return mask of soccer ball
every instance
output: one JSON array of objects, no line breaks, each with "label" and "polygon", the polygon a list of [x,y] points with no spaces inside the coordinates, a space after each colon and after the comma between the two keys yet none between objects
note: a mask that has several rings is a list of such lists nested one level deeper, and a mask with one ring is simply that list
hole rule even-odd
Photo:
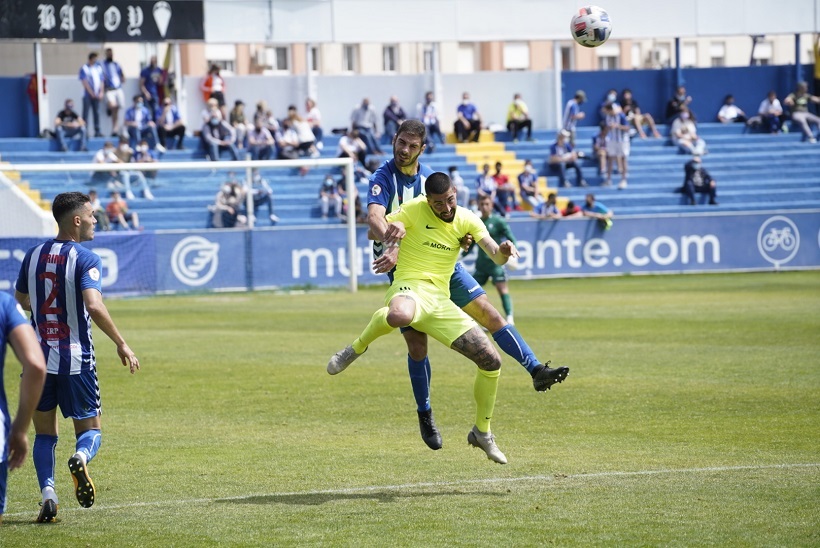
[{"label": "soccer ball", "polygon": [[573,38],[581,45],[585,47],[597,47],[605,43],[608,39],[611,33],[612,25],[608,13],[598,6],[586,6],[578,10],[571,20],[570,28]]}]

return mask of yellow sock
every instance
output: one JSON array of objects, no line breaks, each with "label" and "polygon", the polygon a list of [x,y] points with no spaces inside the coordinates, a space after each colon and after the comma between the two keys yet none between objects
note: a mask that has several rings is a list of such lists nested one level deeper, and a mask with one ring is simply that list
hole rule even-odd
[{"label": "yellow sock", "polygon": [[374,313],[370,321],[362,333],[352,344],[352,348],[357,354],[361,354],[375,340],[380,337],[388,334],[394,330],[387,322],[388,307],[383,307]]},{"label": "yellow sock", "polygon": [[475,422],[476,426],[480,432],[486,433],[490,431],[490,423],[492,416],[496,399],[500,370],[488,371],[477,369],[477,372],[474,384],[474,397],[477,405]]}]

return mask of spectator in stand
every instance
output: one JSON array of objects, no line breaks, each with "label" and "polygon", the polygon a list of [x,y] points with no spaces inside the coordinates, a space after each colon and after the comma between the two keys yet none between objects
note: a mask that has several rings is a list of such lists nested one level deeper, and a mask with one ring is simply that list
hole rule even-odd
[{"label": "spectator in stand", "polygon": [[703,166],[701,157],[696,155],[688,162],[684,166],[685,175],[683,184],[679,191],[688,199],[690,205],[696,205],[695,196],[696,193],[709,195],[709,205],[718,205],[716,198],[716,182]]},{"label": "spectator in stand", "polygon": [[[110,190],[124,187],[121,181],[121,172],[117,171],[92,171],[90,180],[87,184],[91,186],[105,185]],[[106,141],[101,149],[95,153],[92,162],[98,164],[123,163],[117,155],[114,144],[110,141]]]},{"label": "spectator in stand", "polygon": [[518,179],[519,191],[522,199],[529,203],[533,209],[539,206],[542,200],[537,188],[538,175],[530,159],[526,159],[522,173],[518,175]]},{"label": "spectator in stand", "polygon": [[321,114],[315,101],[311,98],[307,98],[305,101],[305,108],[306,112],[305,119],[310,125],[315,138],[316,148],[321,151],[323,147],[322,138],[323,140],[323,131],[321,125]]},{"label": "spectator in stand", "polygon": [[127,203],[120,195],[118,191],[112,191],[110,201],[106,207],[106,211],[110,224],[118,224],[123,228],[128,229],[130,222],[130,227],[134,230],[141,230],[137,213],[129,210]]},{"label": "spectator in stand", "polygon": [[513,138],[513,142],[518,142],[519,138],[519,134],[522,129],[527,129],[527,140],[532,142],[532,121],[530,118],[528,108],[520,93],[515,93],[513,101],[508,108],[507,117],[507,129]]},{"label": "spectator in stand", "polygon": [[[139,170],[120,170],[118,173],[118,180],[123,184],[125,192],[126,199],[135,199],[134,190],[143,192],[143,196],[149,200],[153,200],[154,198],[148,186],[145,174]],[[121,136],[118,145],[114,152],[120,163],[129,164],[135,161],[136,155],[135,150],[130,147],[127,139]],[[147,141],[143,140],[142,142],[147,148]]]},{"label": "spectator in stand", "polygon": [[222,113],[223,119],[226,118],[225,107],[226,103],[225,98],[225,84],[224,80],[220,75],[220,69],[217,65],[212,64],[209,69],[208,73],[203,79],[199,87],[203,93],[203,98],[206,103],[211,99],[216,99],[218,107]]},{"label": "spectator in stand", "polygon": [[358,130],[360,136],[366,145],[368,154],[383,154],[377,140],[378,135],[377,120],[377,115],[375,110],[370,103],[369,98],[364,98],[359,106],[353,109],[350,117],[352,129]]},{"label": "spectator in stand", "polygon": [[119,119],[119,111],[125,107],[125,100],[122,86],[125,82],[125,78],[121,66],[113,58],[113,51],[110,47],[105,50],[106,58],[102,65],[103,69],[105,92],[105,97],[108,114],[111,118],[112,124],[112,130],[111,137],[118,137],[120,132]]},{"label": "spectator in stand", "polygon": [[571,200],[567,202],[565,209],[561,211],[562,218],[583,217],[583,210],[572,201]]},{"label": "spectator in stand", "polygon": [[245,203],[245,193],[242,187],[234,178],[233,173],[229,173],[229,181],[225,182],[216,195],[214,204],[208,208],[213,213],[212,220],[213,228],[233,228],[245,226],[247,222],[247,217],[241,213]]},{"label": "spectator in stand", "polygon": [[581,110],[581,106],[587,99],[586,93],[582,90],[577,90],[573,98],[567,102],[564,111],[562,129],[569,132],[569,144],[574,147],[575,143],[576,126],[578,121],[585,118],[585,113]]},{"label": "spectator in stand", "polygon": [[241,100],[236,100],[233,109],[230,111],[228,119],[231,126],[233,128],[236,135],[236,147],[241,150],[245,148],[246,138],[249,128],[249,124],[247,123],[244,111],[244,102]]},{"label": "spectator in stand", "polygon": [[98,56],[96,52],[91,52],[88,56],[88,61],[79,69],[79,79],[83,88],[83,104],[82,119],[88,121],[88,113],[90,108],[93,118],[95,133],[95,137],[101,137],[99,114],[99,104],[104,95],[104,78],[103,67],[97,62]]},{"label": "spectator in stand", "polygon": [[299,140],[298,135],[291,125],[290,120],[287,118],[282,121],[281,127],[281,131],[276,133],[274,138],[277,146],[277,159],[283,160],[294,159],[298,159],[299,155]]},{"label": "spectator in stand", "polygon": [[[133,159],[134,163],[158,163],[159,159],[155,151],[150,148],[147,140],[143,139],[137,146]],[[154,199],[148,187],[153,187],[160,186],[157,182],[157,178],[158,172],[154,170],[149,170],[136,172],[142,174],[148,185],[144,190],[144,196],[148,199]]]},{"label": "spectator in stand", "polygon": [[600,129],[599,133],[592,137],[592,146],[593,156],[598,160],[598,175],[601,176],[607,172],[607,134],[609,129],[605,120],[602,120],[599,125]]},{"label": "spectator in stand", "polygon": [[696,120],[688,107],[683,106],[678,116],[673,122],[670,129],[670,134],[673,144],[677,146],[681,152],[696,155],[702,155],[706,153],[706,144],[704,140],[697,135]]},{"label": "spectator in stand", "polygon": [[557,205],[556,193],[549,193],[546,202],[539,203],[530,213],[531,217],[542,220],[557,220],[562,218],[563,216]]},{"label": "spectator in stand", "polygon": [[177,108],[173,103],[170,97],[163,98],[163,106],[159,108],[156,114],[156,126],[160,144],[165,148],[173,148],[173,139],[177,138],[176,150],[184,150],[184,140],[186,128]]},{"label": "spectator in stand", "polygon": [[126,111],[124,123],[128,133],[129,139],[129,144],[133,149],[138,141],[149,135],[153,141],[154,146],[159,152],[164,153],[167,149],[160,143],[156,123],[153,121],[152,116],[144,104],[144,99],[142,95],[137,95],[133,98],[135,104]]},{"label": "spectator in stand", "polygon": [[342,214],[342,198],[338,191],[336,182],[331,174],[327,174],[319,190],[319,197],[322,219],[327,219],[332,204],[336,218],[341,218]]},{"label": "spectator in stand", "polygon": [[657,129],[654,119],[650,113],[643,113],[640,108],[638,103],[634,98],[631,90],[627,88],[622,91],[620,99],[618,101],[628,121],[634,126],[637,133],[641,139],[647,138],[647,134],[644,130],[644,125],[648,126],[654,138],[661,138],[661,135]]},{"label": "spectator in stand", "polygon": [[461,143],[470,142],[478,142],[480,135],[482,123],[481,116],[475,104],[470,101],[470,96],[468,92],[464,92],[462,96],[462,102],[457,108],[457,118],[454,124],[454,129],[457,141]]},{"label": "spectator in stand", "polygon": [[578,163],[578,155],[574,150],[574,148],[568,141],[571,135],[569,131],[565,130],[559,130],[556,141],[550,148],[550,154],[548,162],[549,168],[559,177],[559,185],[563,187],[570,186],[567,176],[567,169],[574,169],[576,176],[576,185],[580,187],[586,187],[587,183],[583,177],[582,171]]},{"label": "spectator in stand", "polygon": [[734,97],[731,93],[725,96],[724,102],[717,115],[718,122],[725,124],[732,123],[739,123],[746,122],[747,118],[745,112],[736,105]]},{"label": "spectator in stand", "polygon": [[239,160],[239,153],[235,145],[236,137],[234,130],[227,122],[214,113],[208,122],[201,127],[201,137],[203,145],[207,155],[211,161],[218,161],[222,151],[228,151],[234,161]]},{"label": "spectator in stand", "polygon": [[434,92],[428,91],[425,95],[423,102],[417,105],[417,116],[424,124],[427,130],[426,149],[428,153],[434,152],[435,144],[435,137],[437,136],[440,144],[444,144],[445,140],[440,128],[439,117],[439,109],[437,104],[434,100]]},{"label": "spectator in stand", "polygon": [[254,169],[252,172],[251,186],[249,190],[252,196],[254,211],[257,219],[259,211],[262,206],[267,206],[270,221],[272,225],[276,224],[281,219],[273,213],[273,192],[267,180],[262,177],[258,169]]},{"label": "spectator in stand", "polygon": [[611,219],[613,214],[611,210],[601,203],[596,201],[594,194],[588,193],[585,198],[585,203],[582,209],[582,216],[597,219],[604,230],[607,230],[611,228],[613,223]]},{"label": "spectator in stand", "polygon": [[811,143],[815,143],[816,139],[815,134],[811,132],[810,124],[813,124],[816,128],[820,129],[820,118],[809,111],[810,103],[820,104],[820,97],[813,95],[808,92],[808,87],[807,83],[802,81],[797,84],[796,90],[785,98],[783,102],[791,111],[791,117],[800,127],[806,140]]},{"label": "spectator in stand", "polygon": [[607,131],[606,136],[607,158],[607,171],[606,178],[603,184],[610,187],[613,171],[613,167],[616,161],[621,179],[618,185],[619,190],[627,188],[628,157],[630,152],[629,123],[625,115],[616,103],[610,103],[604,108]]},{"label": "spectator in stand", "polygon": [[516,197],[514,184],[510,181],[508,176],[502,172],[502,162],[496,162],[495,167],[495,171],[493,178],[496,184],[496,209],[501,211],[501,215],[508,217],[511,211],[520,211],[521,209]]},{"label": "spectator in stand", "polygon": [[506,214],[505,210],[500,207],[498,203],[497,196],[498,190],[496,178],[490,173],[490,164],[484,164],[482,168],[482,173],[476,178],[476,201],[480,200],[483,196],[488,196],[491,200],[496,211],[502,216]]},{"label": "spectator in stand", "polygon": [[456,189],[457,197],[457,205],[468,208],[470,204],[470,190],[466,185],[463,178],[461,176],[458,171],[457,166],[449,166],[448,169],[449,175],[452,182]]},{"label": "spectator in stand", "polygon": [[607,105],[613,104],[617,105],[617,108],[621,108],[618,102],[618,98],[617,89],[612,88],[607,91],[604,99],[599,106],[599,114],[602,120],[606,117],[606,109]]},{"label": "spectator in stand", "polygon": [[315,145],[315,136],[309,123],[298,114],[297,106],[293,105],[289,105],[287,113],[287,118],[290,128],[296,134],[296,151],[299,156],[308,156],[314,158],[319,157],[319,152]]},{"label": "spectator in stand", "polygon": [[273,136],[270,132],[263,124],[263,118],[255,117],[254,124],[254,128],[247,134],[248,146],[248,150],[252,160],[267,160],[271,158],[273,154],[273,150],[275,143]]},{"label": "spectator in stand", "polygon": [[350,210],[350,204],[352,200],[355,218],[355,222],[358,223],[363,224],[367,222],[365,213],[363,213],[362,206],[357,187],[354,185],[352,188],[353,199],[349,201],[347,194],[345,178],[341,177],[337,182],[337,192],[341,198],[342,202],[342,210],[341,219],[343,223],[347,220],[347,216]]},{"label": "spectator in stand", "polygon": [[63,110],[58,113],[55,119],[55,136],[59,147],[62,152],[69,151],[65,139],[68,138],[73,139],[79,137],[79,151],[87,151],[87,130],[84,119],[82,118],[73,110],[74,104],[72,99],[66,99]]},{"label": "spectator in stand", "polygon": [[91,189],[88,193],[93,212],[93,215],[96,220],[100,230],[107,231],[111,230],[107,214],[105,209],[101,204],[97,190]]},{"label": "spectator in stand", "polygon": [[382,142],[392,142],[393,137],[397,131],[399,126],[408,118],[403,108],[399,103],[397,96],[391,96],[388,104],[383,112],[384,132],[382,136]]},{"label": "spectator in stand", "polygon": [[357,161],[363,168],[367,152],[367,147],[363,140],[360,138],[358,130],[354,129],[346,132],[340,139],[338,143],[338,157],[350,157]]},{"label": "spectator in stand", "polygon": [[207,124],[211,118],[216,117],[220,120],[224,119],[222,112],[219,108],[217,99],[209,99],[206,104],[205,108],[201,112],[201,119],[203,124]]},{"label": "spectator in stand", "polygon": [[164,73],[162,69],[157,66],[157,58],[155,55],[150,57],[149,65],[144,68],[140,73],[140,82],[139,80],[140,91],[148,108],[151,118],[155,115],[157,107],[159,103],[159,87],[164,84]]},{"label": "spectator in stand", "polygon": [[692,96],[687,95],[685,86],[678,86],[673,97],[668,101],[665,115],[666,123],[671,124],[678,115],[682,112],[684,107],[688,108],[689,105],[692,101]]}]

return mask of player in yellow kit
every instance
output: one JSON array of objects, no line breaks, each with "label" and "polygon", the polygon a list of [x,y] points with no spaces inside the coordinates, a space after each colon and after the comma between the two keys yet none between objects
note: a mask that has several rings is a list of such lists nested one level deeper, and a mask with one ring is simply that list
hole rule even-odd
[{"label": "player in yellow kit", "polygon": [[478,367],[474,388],[474,396],[477,405],[475,425],[468,435],[468,443],[483,450],[491,460],[503,464],[508,460],[498,448],[489,427],[495,402],[502,358],[476,322],[450,300],[450,278],[460,253],[460,239],[470,233],[474,240],[496,264],[505,264],[510,257],[519,257],[513,242],[495,243],[480,218],[469,210],[456,205],[456,189],[445,173],[434,173],[424,181],[426,194],[403,204],[400,208],[387,216],[389,224],[383,242],[387,245],[401,245],[393,282],[385,298],[386,306],[376,311],[362,334],[350,345],[332,357],[327,368],[331,375],[342,371],[364,352],[373,341],[397,328],[409,326],[427,334],[472,360]]}]

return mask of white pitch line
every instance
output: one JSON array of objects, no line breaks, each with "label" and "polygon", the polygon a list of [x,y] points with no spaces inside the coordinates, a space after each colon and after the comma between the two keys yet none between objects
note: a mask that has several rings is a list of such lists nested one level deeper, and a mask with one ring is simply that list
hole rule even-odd
[{"label": "white pitch line", "polygon": [[[507,478],[490,478],[435,482],[424,482],[390,485],[378,485],[336,489],[272,493],[226,497],[187,499],[107,505],[95,505],[95,510],[112,510],[143,507],[210,503],[248,500],[256,498],[264,498],[364,493],[382,491],[398,491],[416,488],[447,487],[466,485],[507,483],[533,481],[551,481],[556,479],[556,475],[538,475]],[[691,473],[707,473],[752,470],[810,468],[820,467],[820,463],[795,463],[791,464],[722,466],[713,467],[645,470],[637,471],[617,471],[597,472],[566,475],[558,475],[561,481],[576,479],[611,477],[623,477]],[[6,517],[30,515],[30,512],[5,513]],[[80,508],[61,508],[60,513],[67,511],[84,511]]]}]

